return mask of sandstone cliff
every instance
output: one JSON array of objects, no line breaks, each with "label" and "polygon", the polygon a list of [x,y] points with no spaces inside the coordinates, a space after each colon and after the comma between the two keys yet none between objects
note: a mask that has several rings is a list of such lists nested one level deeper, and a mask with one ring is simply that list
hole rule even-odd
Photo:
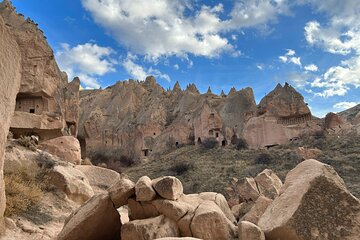
[{"label": "sandstone cliff", "polygon": [[94,151],[116,151],[120,154],[137,158],[152,156],[169,149],[191,144],[200,144],[210,138],[216,140],[220,146],[228,146],[232,140],[242,137],[246,139],[252,148],[260,148],[285,143],[298,138],[306,126],[310,132],[313,128],[313,121],[311,113],[302,96],[292,87],[286,83],[285,86],[278,85],[275,89],[261,100],[259,106],[256,105],[252,89],[248,88],[237,91],[232,88],[228,95],[222,94],[218,96],[209,91],[204,94],[200,94],[195,85],[191,84],[183,91],[177,81],[172,91],[165,91],[156,81],[154,77],[150,76],[143,82],[131,80],[117,83],[103,90],[85,90],[80,93],[80,108],[79,137],[84,151],[88,153]]},{"label": "sandstone cliff", "polygon": [[21,58],[21,85],[16,97],[16,102],[15,113],[11,125],[11,130],[16,136],[34,134],[39,135],[41,140],[45,140],[64,135],[72,135],[76,136],[77,129],[78,107],[78,102],[79,80],[75,79],[72,83],[68,83],[66,74],[60,71],[56,63],[53,52],[46,39],[43,33],[33,21],[28,18],[26,20],[22,14],[17,14],[15,9],[9,1],[3,1],[0,5],[0,14],[4,20],[5,24],[14,36],[14,38],[20,50]]}]

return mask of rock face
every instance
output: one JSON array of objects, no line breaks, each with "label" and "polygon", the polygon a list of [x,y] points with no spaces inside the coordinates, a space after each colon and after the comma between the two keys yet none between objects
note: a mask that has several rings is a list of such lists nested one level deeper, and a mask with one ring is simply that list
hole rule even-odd
[{"label": "rock face", "polygon": [[78,209],[67,219],[63,228],[59,234],[57,240],[68,240],[81,239],[96,240],[100,239],[109,240],[116,240],[120,239],[120,231],[121,227],[120,216],[118,212],[114,206],[108,194],[97,195],[93,197],[82,206]]},{"label": "rock face", "polygon": [[21,55],[21,85],[16,97],[16,101],[15,112],[11,124],[11,130],[16,138],[21,135],[37,134],[41,140],[45,140],[64,135],[71,135],[76,136],[78,110],[79,78],[70,83],[67,82],[66,74],[61,72],[56,64],[53,52],[47,42],[43,33],[32,20],[26,19],[21,15],[17,14],[14,7],[7,1],[3,1],[0,5],[0,13],[5,23],[11,31],[19,47]]},{"label": "rock face", "polygon": [[168,176],[164,177],[157,179],[156,178],[153,182],[153,186],[156,192],[162,197],[166,199],[173,200],[177,200],[183,193],[183,188],[182,184],[177,178]]},{"label": "rock face", "polygon": [[262,216],[259,221],[259,227],[265,232],[266,238],[270,240],[287,239],[293,240],[310,239],[360,239],[360,201],[357,199],[347,190],[343,181],[337,174],[332,167],[314,160],[306,160],[298,165],[296,168],[289,172],[287,176],[279,197],[275,199]]},{"label": "rock face", "polygon": [[304,130],[304,126],[311,130],[313,126],[311,113],[304,101],[303,97],[288,84],[283,87],[279,85],[257,105],[251,88],[246,88],[239,91],[232,89],[228,95],[218,96],[210,92],[200,94],[195,85],[191,84],[183,91],[177,82],[172,91],[165,91],[156,81],[154,77],[149,77],[143,82],[131,80],[117,83],[103,90],[86,90],[80,92],[80,102],[81,108],[79,128],[79,136],[86,153],[94,151],[116,151],[123,155],[140,159],[155,156],[166,150],[184,145],[202,144],[208,139],[216,140],[219,146],[227,146],[236,138],[245,138],[251,148],[257,148],[286,143],[299,137]]},{"label": "rock face", "polygon": [[250,222],[245,221],[241,221],[238,226],[239,230],[239,240],[265,240],[265,236],[264,234],[259,227],[254,224]]},{"label": "rock face", "polygon": [[21,77],[21,56],[19,48],[14,37],[6,25],[2,17],[0,15],[0,64],[1,68],[0,73],[1,84],[0,93],[0,133],[0,234],[3,230],[3,215],[5,208],[5,193],[3,175],[4,154],[5,144],[10,124],[11,119],[15,106],[15,101],[16,95],[19,89]]},{"label": "rock face", "polygon": [[60,137],[44,141],[39,145],[39,149],[41,149],[52,154],[57,156],[61,159],[68,162],[75,164],[81,164],[81,153],[80,144],[78,140],[74,137],[72,136],[63,136],[61,137]]}]

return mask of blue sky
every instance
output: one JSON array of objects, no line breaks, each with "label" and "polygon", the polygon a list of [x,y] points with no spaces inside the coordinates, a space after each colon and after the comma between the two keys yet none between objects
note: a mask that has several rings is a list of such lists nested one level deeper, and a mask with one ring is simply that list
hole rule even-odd
[{"label": "blue sky", "polygon": [[249,86],[253,88],[257,102],[279,83],[288,82],[302,93],[315,115],[322,116],[330,111],[337,112],[359,103],[360,87],[360,5],[357,0],[344,0],[339,4],[337,0],[228,0],[224,1],[206,0],[54,0],[50,1],[36,0],[29,1],[12,0],[18,11],[38,23],[53,49],[61,69],[67,72],[70,78],[79,76],[84,88],[95,88],[104,87],[129,78],[143,80],[146,75],[154,75],[164,88],[172,87],[178,80],[183,88],[189,83],[195,83],[201,92],[205,92],[209,85],[214,93],[227,92],[234,86],[237,90]]}]

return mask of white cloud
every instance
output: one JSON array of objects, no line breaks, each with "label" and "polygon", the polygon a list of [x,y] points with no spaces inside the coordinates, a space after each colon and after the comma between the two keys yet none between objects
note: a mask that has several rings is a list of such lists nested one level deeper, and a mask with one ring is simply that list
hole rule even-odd
[{"label": "white cloud", "polygon": [[157,69],[150,67],[147,71],[141,66],[134,62],[138,60],[137,56],[129,53],[122,63],[122,65],[129,75],[138,80],[143,81],[145,80],[147,76],[152,75],[156,77],[157,78],[163,79],[169,82],[171,81],[170,77],[166,74],[163,73]]},{"label": "white cloud", "polygon": [[296,52],[295,51],[291,49],[287,49],[287,51],[284,55],[280,56],[279,55],[279,60],[284,63],[292,63],[299,66],[302,66],[301,62],[301,58],[299,57],[295,57]]},{"label": "white cloud", "polygon": [[179,68],[180,68],[178,64],[175,64],[173,65],[174,69],[179,70]]},{"label": "white cloud", "polygon": [[360,104],[359,102],[339,102],[334,105],[333,106],[334,108],[339,109],[348,109],[353,107],[359,104]]},{"label": "white cloud", "polygon": [[[174,56],[183,57],[188,54],[192,54],[197,56],[216,57],[225,52],[229,52],[233,56],[239,55],[234,46],[230,44],[228,38],[224,35],[231,31],[235,31],[240,32],[242,28],[255,27],[262,27],[270,22],[274,22],[279,14],[287,14],[288,10],[286,0],[236,0],[230,13],[223,14],[227,19],[220,18],[220,13],[224,13],[224,7],[222,3],[212,6],[202,5],[194,1],[184,0],[156,0],[152,1],[134,0],[81,0],[84,8],[89,11],[96,23],[102,26],[119,42],[126,47],[132,52],[136,54],[146,55],[153,59],[157,59],[164,56]],[[236,41],[236,35],[233,34],[228,37]]]},{"label": "white cloud", "polygon": [[80,44],[71,48],[69,44],[63,43],[60,48],[55,54],[57,61],[59,65],[60,69],[66,71],[70,79],[78,75],[85,87],[92,88],[99,88],[100,86],[96,77],[105,75],[107,73],[115,71],[114,65],[118,63],[115,60],[111,58],[111,55],[115,53],[111,48],[107,47],[101,47],[94,43],[90,43]]},{"label": "white cloud", "polygon": [[305,37],[310,46],[318,47],[329,53],[342,55],[347,57],[347,60],[342,61],[340,64],[330,67],[321,75],[316,78],[311,84],[311,86],[321,88],[319,91],[315,92],[316,95],[324,97],[339,96],[343,96],[353,87],[357,88],[360,87],[360,22],[357,20],[360,19],[360,3],[356,0],[345,0],[340,3],[336,0],[320,1],[301,0],[302,3],[308,3],[312,5],[316,11],[327,13],[328,19],[327,23],[321,24],[317,21],[311,21],[307,23],[304,29]]},{"label": "white cloud", "polygon": [[314,64],[309,64],[311,65],[307,65],[303,68],[307,71],[314,72],[318,71],[318,67]]}]

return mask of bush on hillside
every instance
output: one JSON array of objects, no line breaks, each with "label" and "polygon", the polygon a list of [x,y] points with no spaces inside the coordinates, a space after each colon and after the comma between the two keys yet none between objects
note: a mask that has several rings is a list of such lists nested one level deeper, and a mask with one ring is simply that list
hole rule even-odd
[{"label": "bush on hillside", "polygon": [[272,163],[273,161],[273,159],[271,155],[267,153],[260,153],[255,159],[255,164],[261,164],[268,165]]},{"label": "bush on hillside", "polygon": [[211,137],[212,138],[208,138],[203,141],[202,142],[202,146],[206,149],[212,149],[218,146],[218,142],[215,138]]},{"label": "bush on hillside", "polygon": [[237,138],[239,139],[236,139],[235,143],[233,144],[237,150],[239,150],[248,149],[248,145],[245,139],[241,138]]},{"label": "bush on hillside", "polygon": [[193,164],[191,163],[186,163],[181,162],[174,164],[170,169],[170,171],[174,172],[177,176],[182,175],[187,172],[191,169],[193,168]]},{"label": "bush on hillside", "polygon": [[36,151],[37,149],[37,147],[35,141],[29,136],[21,136],[18,140],[17,138],[17,143],[24,147],[25,147],[33,151]]}]

